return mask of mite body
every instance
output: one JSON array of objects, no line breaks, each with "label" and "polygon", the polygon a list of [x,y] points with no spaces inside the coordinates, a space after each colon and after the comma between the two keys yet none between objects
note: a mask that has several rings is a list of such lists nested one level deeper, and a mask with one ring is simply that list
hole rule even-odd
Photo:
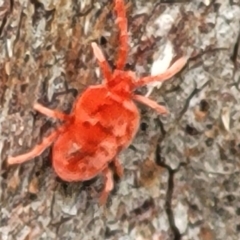
[{"label": "mite body", "polygon": [[55,110],[51,110],[37,103],[34,105],[34,109],[49,117],[55,118],[60,120],[64,123],[56,129],[39,144],[27,153],[14,157],[8,157],[8,164],[18,164],[30,160],[39,155],[48,147],[54,143],[53,147],[52,156],[53,167],[58,176],[66,181],[83,181],[88,180],[101,173],[105,178],[105,186],[100,197],[100,201],[103,205],[106,201],[109,193],[113,187],[112,173],[109,167],[109,163],[113,163],[114,170],[120,178],[123,173],[123,169],[117,157],[120,151],[128,147],[135,135],[138,129],[140,116],[134,101],[137,101],[154,109],[160,114],[168,113],[166,108],[143,96],[134,94],[134,89],[155,81],[164,81],[172,77],[183,68],[187,61],[187,58],[183,57],[178,60],[164,73],[155,76],[151,76],[137,79],[133,72],[123,70],[127,58],[128,46],[127,23],[124,4],[124,0],[115,0],[115,9],[117,16],[117,23],[120,30],[120,34],[118,56],[116,63],[116,69],[112,71],[107,62],[102,52],[96,43],[92,43],[93,52],[97,59],[103,75],[103,81],[101,85],[91,86],[76,99],[72,112],[68,115]]},{"label": "mite body", "polygon": [[[106,86],[99,85],[97,86],[89,87],[80,97],[76,102],[72,115],[73,121],[62,135],[59,136],[54,145],[53,150],[53,165],[55,170],[60,177],[67,181],[73,181],[88,180],[94,177],[100,172],[104,170],[113,159],[118,167],[117,159],[114,159],[121,150],[128,147],[137,131],[139,124],[139,113],[137,108],[132,99],[123,98],[110,91]],[[100,96],[95,98],[92,96]]]}]

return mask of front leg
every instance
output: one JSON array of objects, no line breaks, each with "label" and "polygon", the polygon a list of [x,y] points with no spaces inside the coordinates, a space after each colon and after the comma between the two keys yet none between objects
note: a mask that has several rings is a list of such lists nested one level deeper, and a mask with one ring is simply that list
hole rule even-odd
[{"label": "front leg", "polygon": [[138,95],[133,95],[133,99],[145,105],[146,105],[151,108],[158,112],[160,114],[168,114],[168,110],[163,106],[159,105],[156,101],[151,100],[148,98],[144,96]]},{"label": "front leg", "polygon": [[110,81],[111,79],[112,72],[107,61],[104,56],[99,46],[94,42],[90,45],[92,46],[93,52],[97,60],[101,70],[103,74],[103,76],[105,81],[103,83]]}]

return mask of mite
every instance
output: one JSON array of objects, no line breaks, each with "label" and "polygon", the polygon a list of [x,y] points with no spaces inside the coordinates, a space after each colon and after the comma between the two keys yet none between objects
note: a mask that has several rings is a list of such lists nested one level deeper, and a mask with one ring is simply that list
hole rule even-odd
[{"label": "mite", "polygon": [[62,124],[57,128],[39,144],[27,153],[17,156],[8,158],[8,164],[19,164],[32,159],[39,155],[47,148],[53,144],[52,157],[53,168],[58,176],[62,179],[69,182],[78,181],[85,181],[91,179],[100,174],[104,175],[104,188],[99,199],[101,204],[105,203],[114,185],[112,177],[112,172],[109,167],[110,162],[113,167],[116,174],[120,177],[123,175],[123,169],[119,161],[118,157],[119,152],[128,147],[132,141],[138,129],[140,117],[139,112],[134,101],[144,104],[155,110],[160,114],[167,114],[167,109],[146,97],[134,93],[135,89],[155,81],[164,81],[172,77],[184,67],[187,61],[187,57],[183,57],[176,61],[165,73],[154,76],[150,76],[137,79],[134,72],[130,71],[124,71],[128,50],[128,43],[127,22],[124,3],[124,0],[114,0],[114,9],[117,15],[116,22],[120,30],[118,56],[116,63],[116,69],[112,70],[109,66],[101,50],[95,42],[91,43],[93,52],[97,60],[103,75],[102,84],[98,85],[90,86],[77,98],[70,114],[68,115],[55,110],[49,109],[37,103],[33,106],[35,110],[49,117],[61,120]]}]

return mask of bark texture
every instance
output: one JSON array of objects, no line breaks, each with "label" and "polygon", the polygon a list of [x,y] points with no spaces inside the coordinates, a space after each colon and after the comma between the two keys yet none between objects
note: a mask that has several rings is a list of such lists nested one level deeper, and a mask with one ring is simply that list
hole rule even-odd
[{"label": "bark texture", "polygon": [[[118,182],[107,206],[98,207],[98,195],[102,185],[102,176],[85,183],[65,183],[57,178],[51,167],[51,149],[47,149],[42,155],[33,160],[19,166],[6,166],[7,155],[25,153],[53,129],[56,122],[32,110],[33,103],[37,101],[50,108],[69,112],[76,96],[82,92],[87,86],[101,82],[101,76],[90,46],[92,41],[98,41],[113,68],[118,45],[118,30],[114,20],[112,1],[76,0],[0,0],[0,123],[1,183],[1,213],[0,238],[4,240],[47,239],[86,240],[90,239],[163,240],[173,239],[226,240],[238,240],[240,235],[240,121],[240,0],[211,0],[173,1],[138,0],[126,1],[130,37],[129,42],[130,47],[127,68],[136,71],[138,76],[149,75],[158,62],[173,53],[173,60],[183,55],[187,55],[191,58],[185,69],[171,80],[163,84],[160,89],[154,88],[150,98],[167,106],[170,114],[164,117],[140,105],[142,120],[138,133],[130,148],[123,152],[120,157],[125,170],[123,179]],[[140,93],[145,94],[147,89],[143,88]]]}]

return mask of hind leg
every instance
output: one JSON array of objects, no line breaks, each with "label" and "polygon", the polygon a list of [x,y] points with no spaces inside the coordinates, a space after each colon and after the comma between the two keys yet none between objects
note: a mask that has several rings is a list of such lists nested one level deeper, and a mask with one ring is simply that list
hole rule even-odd
[{"label": "hind leg", "polygon": [[56,140],[59,134],[59,133],[62,129],[62,127],[58,128],[60,129],[57,129],[48,136],[44,138],[43,139],[41,143],[37,145],[31,150],[27,153],[13,157],[9,157],[7,160],[8,164],[12,165],[13,164],[19,164],[30,160],[38,156],[48,147]]},{"label": "hind leg", "polygon": [[121,163],[120,163],[118,158],[114,158],[113,162],[114,168],[115,171],[118,177],[121,178],[123,175],[124,171],[122,166]]},{"label": "hind leg", "polygon": [[[100,199],[100,204],[103,205],[106,203],[110,192],[112,191],[114,187],[113,174],[109,167],[106,167],[103,171],[104,178],[105,182],[104,188],[101,194]],[[121,164],[120,163],[118,158],[114,158],[113,163],[114,170],[119,178],[121,178],[123,175],[123,168]]]},{"label": "hind leg", "polygon": [[66,114],[60,112],[56,110],[52,110],[41,105],[42,104],[36,103],[35,102],[34,106],[33,106],[35,110],[47,116],[52,118],[56,118],[63,121],[67,121],[70,120],[70,116],[69,116]]},{"label": "hind leg", "polygon": [[104,188],[101,194],[99,199],[100,203],[100,205],[102,205],[106,204],[109,194],[113,189],[114,187],[113,176],[112,171],[108,168],[110,167],[106,167],[103,171],[104,179]]},{"label": "hind leg", "polygon": [[[36,145],[34,148],[27,153],[14,157],[9,157],[7,160],[8,164],[19,164],[27,161],[38,156],[48,147],[56,140],[60,132],[64,131],[65,127],[66,126],[62,126],[52,132],[49,136],[48,136],[44,138],[43,139],[41,143]],[[49,117],[55,118],[59,119],[63,121],[68,121],[72,118],[71,117],[65,114],[58,111],[49,109],[41,105],[42,104],[35,103],[33,107],[34,107],[34,109]]]}]

